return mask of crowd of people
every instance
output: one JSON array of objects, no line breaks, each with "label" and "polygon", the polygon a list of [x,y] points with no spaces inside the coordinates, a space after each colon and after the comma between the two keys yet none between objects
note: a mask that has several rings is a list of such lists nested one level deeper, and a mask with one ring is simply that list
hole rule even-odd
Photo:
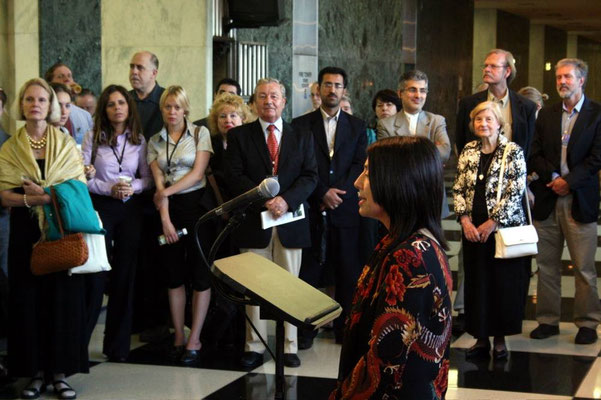
[{"label": "crowd of people", "polygon": [[[423,110],[429,90],[428,76],[420,70],[409,71],[401,75],[398,90],[381,89],[371,103],[376,118],[369,124],[351,113],[347,90],[350,80],[343,68],[324,67],[309,89],[313,108],[289,123],[281,118],[286,104],[286,87],[275,78],[259,79],[248,105],[243,99],[239,83],[228,78],[219,81],[208,117],[193,122],[188,119],[192,106],[184,87],[158,85],[159,60],[154,54],[144,51],[132,55],[129,77],[132,90],[109,84],[98,97],[75,83],[69,66],[57,62],[44,76],[26,81],[16,99],[15,117],[26,124],[10,136],[0,129],[0,252],[3,279],[8,279],[8,291],[0,284],[8,345],[8,371],[12,376],[31,378],[20,396],[34,400],[51,384],[59,399],[77,398],[64,376],[88,371],[88,345],[100,313],[104,295],[108,296],[103,352],[110,362],[126,362],[133,332],[152,332],[161,339],[173,329],[168,357],[187,366],[198,362],[210,324],[204,325],[214,304],[209,270],[194,242],[195,224],[205,212],[257,186],[267,177],[276,176],[281,190],[274,198],[250,206],[245,219],[224,244],[220,256],[253,251],[332,296],[342,307],[342,314],[333,322],[334,340],[342,345],[338,384],[330,398],[382,397],[442,399],[446,393],[452,323],[452,282],[440,220],[450,215],[442,171],[452,154],[445,116]],[[512,54],[495,48],[484,57],[483,89],[459,102],[455,140],[458,162],[452,193],[454,212],[462,230],[462,259],[454,308],[476,342],[466,353],[467,357],[508,358],[505,336],[521,333],[531,272],[531,257],[495,258],[495,230],[533,223],[538,233],[537,328],[529,334],[535,340],[559,334],[562,247],[565,239],[575,268],[576,292],[573,320],[579,329],[575,344],[594,344],[601,315],[594,260],[600,197],[598,173],[601,166],[601,106],[583,96],[588,69],[583,60],[560,59],[555,70],[560,103],[543,108],[544,95],[531,86],[516,92],[508,87],[517,72]],[[46,237],[46,217],[42,206],[52,202],[45,188],[71,179],[85,182],[104,229],[111,271],[77,275],[65,271],[35,277],[29,268],[33,245]],[[245,307],[254,329],[247,323],[241,365],[250,369],[262,364],[267,329],[256,306]],[[285,323],[284,365],[299,367],[298,350],[310,348],[318,331],[300,331]],[[263,230],[260,213],[269,213],[274,220],[303,208],[307,217]],[[197,235],[206,255],[224,220],[202,226]],[[0,116],[9,99],[0,89]],[[532,217],[525,211],[528,201],[533,207]],[[237,309],[224,307],[220,312],[235,313]]]}]

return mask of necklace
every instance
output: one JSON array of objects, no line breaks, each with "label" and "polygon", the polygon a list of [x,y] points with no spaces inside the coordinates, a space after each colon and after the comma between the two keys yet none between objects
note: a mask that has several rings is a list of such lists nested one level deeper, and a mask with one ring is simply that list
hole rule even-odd
[{"label": "necklace", "polygon": [[495,149],[492,153],[488,154],[488,158],[483,164],[482,160],[482,156],[486,153],[482,153],[481,157],[481,161],[479,167],[479,173],[478,178],[481,182],[485,177],[485,173],[487,173],[491,163],[494,157],[495,151],[496,153],[496,147]]},{"label": "necklace", "polygon": [[111,146],[111,149],[118,163],[119,167],[119,173],[123,172],[122,171],[122,164],[124,156],[124,153],[128,137],[126,133],[124,137],[125,137],[123,145],[121,152],[121,156],[120,157],[115,149],[116,145],[115,146]]},{"label": "necklace", "polygon": [[35,149],[37,150],[42,149],[46,146],[47,142],[47,137],[46,133],[39,141],[37,141],[33,139],[27,134],[27,138],[31,148]]}]

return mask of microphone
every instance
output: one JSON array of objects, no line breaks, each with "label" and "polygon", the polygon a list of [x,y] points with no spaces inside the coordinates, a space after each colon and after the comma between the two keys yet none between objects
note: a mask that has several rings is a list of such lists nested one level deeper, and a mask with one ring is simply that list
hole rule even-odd
[{"label": "microphone", "polygon": [[202,217],[203,220],[217,216],[246,207],[258,200],[273,198],[279,193],[280,187],[278,180],[275,178],[266,178],[256,187],[226,202],[210,211]]}]

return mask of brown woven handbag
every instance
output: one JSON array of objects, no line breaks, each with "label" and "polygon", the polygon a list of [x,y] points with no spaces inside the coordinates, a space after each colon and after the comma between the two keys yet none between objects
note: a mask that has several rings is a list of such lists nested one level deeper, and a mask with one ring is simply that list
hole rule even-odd
[{"label": "brown woven handbag", "polygon": [[71,268],[83,265],[88,260],[88,248],[82,233],[77,233],[65,235],[63,228],[60,211],[54,188],[51,188],[51,197],[55,213],[61,236],[61,239],[53,241],[40,241],[34,245],[31,257],[31,270],[34,275],[42,275],[67,270]]}]

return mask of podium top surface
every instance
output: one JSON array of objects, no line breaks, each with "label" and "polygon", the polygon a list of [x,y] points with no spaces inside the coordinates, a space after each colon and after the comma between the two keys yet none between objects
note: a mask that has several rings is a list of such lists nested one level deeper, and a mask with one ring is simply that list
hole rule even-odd
[{"label": "podium top surface", "polygon": [[322,292],[296,277],[268,259],[251,252],[241,254],[221,259],[215,261],[213,272],[234,282],[233,289],[238,291],[254,300],[265,302],[275,307],[288,316],[284,319],[294,324],[293,320],[316,327],[322,326],[337,317],[342,310],[339,304]]}]

